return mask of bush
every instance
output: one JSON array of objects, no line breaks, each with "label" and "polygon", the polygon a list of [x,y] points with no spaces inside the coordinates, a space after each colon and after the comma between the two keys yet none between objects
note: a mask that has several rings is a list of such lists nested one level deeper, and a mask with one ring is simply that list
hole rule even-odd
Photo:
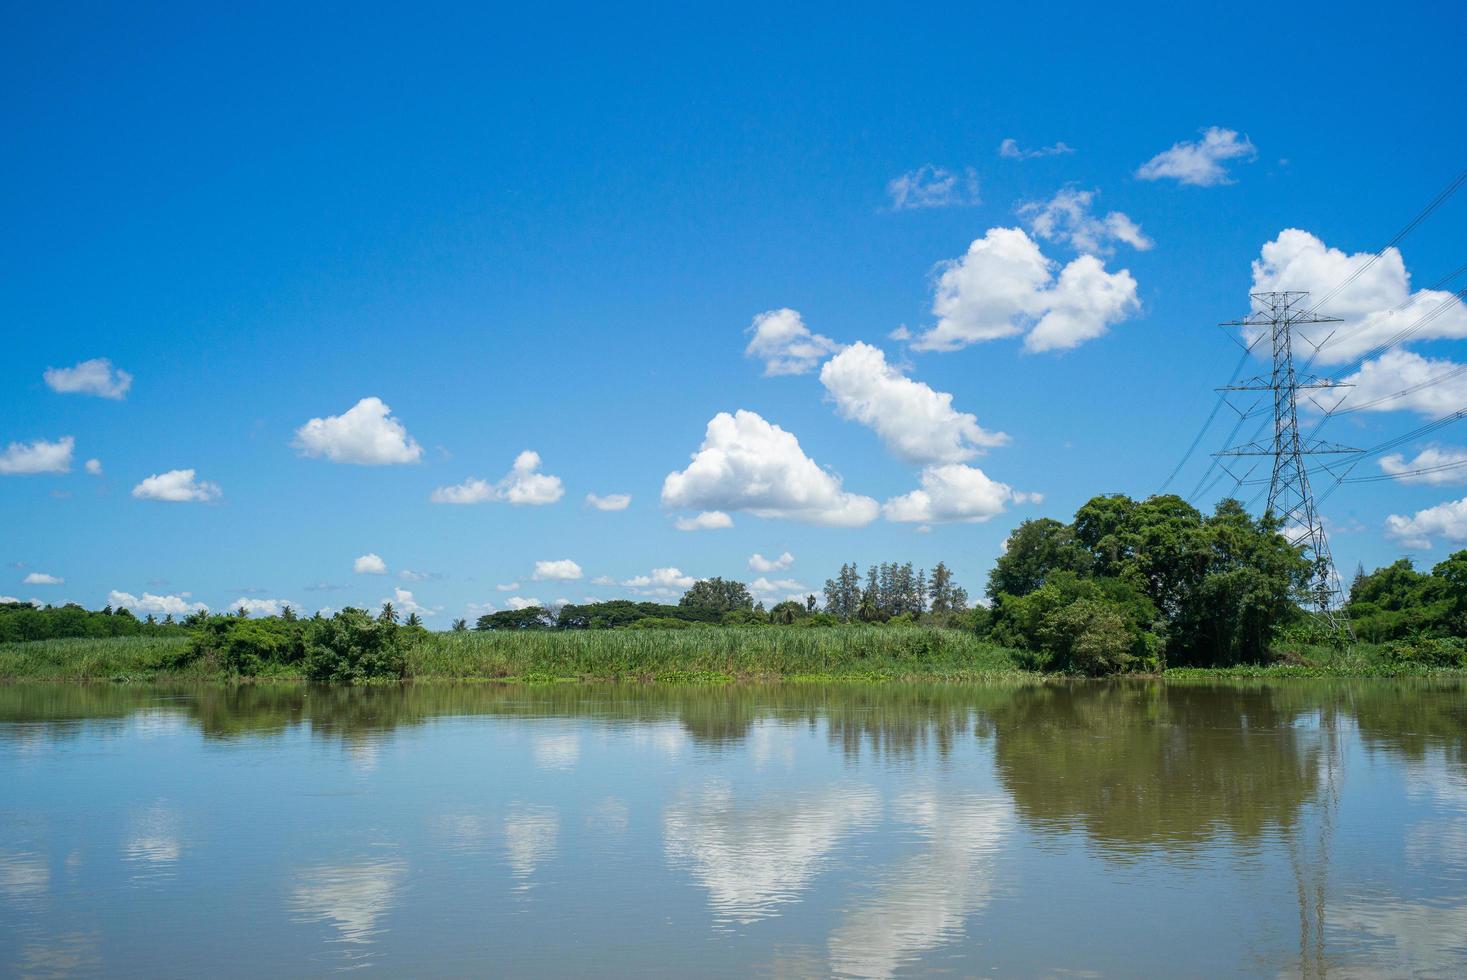
[{"label": "bush", "polygon": [[1386,645],[1387,657],[1398,664],[1448,668],[1467,667],[1467,641],[1459,637],[1430,637],[1419,636],[1404,640],[1394,641]]},{"label": "bush", "polygon": [[327,620],[314,623],[306,646],[304,663],[307,677],[313,681],[329,683],[358,683],[372,679],[401,678],[407,672],[401,628],[389,622],[380,622],[362,610],[348,607]]},{"label": "bush", "polygon": [[235,676],[257,676],[298,671],[305,654],[305,623],[277,618],[252,620],[234,616],[215,615],[201,623],[191,637],[189,645],[173,666],[180,666],[201,659],[207,660],[227,674]]}]

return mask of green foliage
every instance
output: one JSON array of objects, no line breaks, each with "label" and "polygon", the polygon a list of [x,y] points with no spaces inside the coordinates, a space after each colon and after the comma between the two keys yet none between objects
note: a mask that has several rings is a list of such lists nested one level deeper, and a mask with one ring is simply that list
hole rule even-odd
[{"label": "green foliage", "polygon": [[1460,637],[1435,637],[1419,636],[1411,639],[1395,641],[1386,644],[1387,655],[1391,661],[1398,664],[1425,667],[1458,668],[1467,667],[1467,639]]},{"label": "green foliage", "polygon": [[738,609],[748,609],[753,607],[753,600],[746,586],[742,582],[716,577],[697,581],[680,599],[679,605],[685,608],[715,613],[720,615]]},{"label": "green foliage", "polygon": [[1416,636],[1462,635],[1467,624],[1463,611],[1467,590],[1464,586],[1464,569],[1467,565],[1467,551],[1458,551],[1427,573],[1416,572],[1409,558],[1403,558],[1368,575],[1359,575],[1352,587],[1346,609],[1357,636],[1366,642],[1381,643]]},{"label": "green foliage", "polygon": [[328,683],[357,683],[377,679],[396,679],[405,676],[407,667],[403,637],[407,630],[399,627],[388,618],[380,616],[375,620],[362,609],[347,608],[325,621],[313,625],[306,648],[304,665],[306,676],[312,681]]},{"label": "green foliage", "polygon": [[0,603],[0,643],[65,638],[129,636],[182,636],[182,630],[171,622],[161,623],[140,621],[125,609],[115,614],[110,607],[102,611],[89,611],[76,604],[38,608],[28,603]]},{"label": "green foliage", "polygon": [[237,616],[218,615],[209,618],[195,630],[182,657],[185,662],[201,660],[231,676],[259,676],[284,673],[298,674],[305,655],[306,624],[299,621],[273,617],[253,620]]},{"label": "green foliage", "polygon": [[474,628],[479,631],[498,630],[540,630],[552,628],[555,621],[553,616],[544,608],[537,606],[532,606],[521,609],[501,611],[479,617]]}]

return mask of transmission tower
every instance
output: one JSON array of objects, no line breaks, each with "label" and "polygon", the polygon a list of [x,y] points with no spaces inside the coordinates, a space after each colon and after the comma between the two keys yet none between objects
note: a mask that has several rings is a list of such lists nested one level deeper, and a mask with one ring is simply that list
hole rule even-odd
[{"label": "transmission tower", "polygon": [[[1270,398],[1273,423],[1272,441],[1266,445],[1259,439],[1222,450],[1217,457],[1272,457],[1272,468],[1265,512],[1281,522],[1281,533],[1311,561],[1312,571],[1299,601],[1314,610],[1334,628],[1351,632],[1341,601],[1342,590],[1310,484],[1306,457],[1354,454],[1357,450],[1300,435],[1297,413],[1300,393],[1323,413],[1330,411],[1316,401],[1315,394],[1346,387],[1331,379],[1296,373],[1293,356],[1294,327],[1303,324],[1341,322],[1303,307],[1306,291],[1251,293],[1255,309],[1245,318],[1223,324],[1243,328],[1244,335],[1257,334],[1248,341],[1249,349],[1269,338],[1272,350],[1272,373],[1220,389],[1223,393],[1267,392],[1244,413],[1244,418]],[[1317,350],[1330,339],[1326,337],[1317,344],[1301,334],[1300,338]],[[1240,485],[1247,479],[1234,474]]]}]

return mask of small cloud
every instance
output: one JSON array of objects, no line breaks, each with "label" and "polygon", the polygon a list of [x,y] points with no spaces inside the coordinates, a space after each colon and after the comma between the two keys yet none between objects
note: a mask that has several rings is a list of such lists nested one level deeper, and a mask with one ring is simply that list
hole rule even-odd
[{"label": "small cloud", "polygon": [[803,374],[813,370],[823,358],[840,349],[840,345],[830,338],[811,332],[798,311],[788,308],[780,308],[759,313],[745,331],[752,336],[745,350],[745,356],[765,361],[765,377]]},{"label": "small cloud", "polygon": [[48,368],[44,373],[44,380],[51,389],[59,393],[71,393],[92,395],[116,400],[124,398],[132,383],[134,377],[126,371],[115,368],[108,358],[97,358],[81,362],[70,368]]},{"label": "small cloud", "polygon": [[64,578],[40,572],[30,572],[23,580],[23,584],[32,585],[57,585],[64,584]]},{"label": "small cloud", "polygon": [[87,460],[84,465],[85,472],[90,475],[97,476],[103,474],[103,468],[99,459],[93,458]]},{"label": "small cloud", "polygon": [[585,503],[592,508],[602,511],[619,511],[624,510],[629,506],[631,499],[631,494],[618,493],[601,496],[594,493],[587,493]]},{"label": "small cloud", "polygon": [[196,480],[196,472],[192,467],[151,475],[132,489],[133,498],[173,502],[213,502],[223,494],[217,483]]},{"label": "small cloud", "polygon": [[312,585],[304,586],[305,591],[318,592],[342,591],[348,588],[348,586],[335,584],[324,581],[320,581]]},{"label": "small cloud", "polygon": [[952,207],[974,206],[981,203],[978,176],[971,166],[959,172],[928,164],[890,180],[886,188],[891,211]]},{"label": "small cloud", "polygon": [[381,465],[415,463],[421,459],[422,447],[411,438],[402,423],[391,415],[390,407],[378,397],[364,397],[342,415],[311,419],[297,430],[292,444],[303,456],[324,458],[332,462],[365,465]]},{"label": "small cloud", "polygon": [[766,573],[786,569],[794,562],[794,556],[787,551],[774,559],[767,559],[757,552],[751,555],[747,561],[748,569],[760,573]]},{"label": "small cloud", "polygon": [[12,442],[0,456],[0,475],[26,475],[44,473],[64,473],[69,471],[75,439],[71,436],[65,436],[54,442],[39,439],[27,444]]},{"label": "small cloud", "polygon": [[406,569],[401,569],[398,574],[400,580],[408,582],[415,582],[436,581],[443,578],[442,574],[435,572],[419,572]]},{"label": "small cloud", "polygon": [[591,584],[602,586],[614,585],[616,583],[614,578],[608,575],[601,575],[591,580]]},{"label": "small cloud", "polygon": [[496,585],[496,589],[501,592],[511,592],[520,588],[520,582],[514,582]]},{"label": "small cloud", "polygon": [[539,599],[535,597],[525,597],[516,595],[509,597],[506,601],[507,607],[512,610],[520,610],[533,607],[544,607]]},{"label": "small cloud", "polygon": [[1135,175],[1142,180],[1176,179],[1181,184],[1196,186],[1213,186],[1233,183],[1222,162],[1234,159],[1254,160],[1258,152],[1247,136],[1241,136],[1235,131],[1215,126],[1202,130],[1202,140],[1178,142],[1169,149],[1158,154],[1138,168]]},{"label": "small cloud", "polygon": [[301,612],[305,609],[301,604],[288,600],[276,598],[265,598],[241,597],[226,607],[231,611],[244,610],[247,615],[256,616],[280,616],[288,605],[294,612]]},{"label": "small cloud", "polygon": [[734,526],[731,516],[723,511],[704,511],[692,517],[681,517],[677,518],[674,525],[677,530],[688,532],[692,531],[730,528]]},{"label": "small cloud", "polygon": [[432,503],[465,505],[489,502],[506,502],[516,506],[525,505],[537,506],[550,504],[559,500],[565,492],[560,477],[540,473],[541,457],[535,451],[527,450],[518,454],[509,474],[493,485],[479,478],[469,478],[462,484],[436,488],[429,497]]},{"label": "small cloud", "polygon": [[1122,242],[1139,251],[1149,250],[1155,245],[1130,217],[1120,211],[1111,211],[1102,218],[1092,214],[1091,206],[1098,192],[1070,187],[1060,189],[1050,200],[1044,202],[1032,201],[1021,204],[1017,210],[1019,215],[1025,217],[1036,236],[1045,240],[1066,242],[1079,252],[1108,255],[1114,252],[1114,242]]},{"label": "small cloud", "polygon": [[353,571],[358,574],[387,575],[387,567],[383,559],[375,553],[367,553],[354,560]]},{"label": "small cloud", "polygon": [[194,612],[207,612],[208,608],[204,603],[190,601],[190,593],[186,592],[174,595],[156,595],[146,592],[140,597],[121,591],[113,590],[108,593],[108,605],[119,608],[127,608],[133,611],[146,614],[184,616]]},{"label": "small cloud", "polygon": [[692,576],[685,575],[681,570],[675,567],[653,568],[649,574],[636,576],[620,583],[625,587],[638,594],[673,596],[689,589],[697,580]]},{"label": "small cloud", "polygon": [[422,617],[435,616],[443,607],[428,608],[418,603],[415,599],[413,592],[399,587],[394,589],[392,597],[379,600],[379,605],[391,601],[396,612],[409,615],[415,613]]},{"label": "small cloud", "polygon": [[1063,142],[1057,142],[1050,146],[1027,150],[1021,148],[1014,138],[1005,138],[1000,144],[998,152],[1001,157],[1011,159],[1025,160],[1052,156],[1074,154],[1074,149]]},{"label": "small cloud", "polygon": [[561,559],[559,560],[544,560],[535,562],[535,568],[532,578],[538,581],[544,580],[567,581],[577,580],[581,578],[583,573],[580,565],[571,559]]}]

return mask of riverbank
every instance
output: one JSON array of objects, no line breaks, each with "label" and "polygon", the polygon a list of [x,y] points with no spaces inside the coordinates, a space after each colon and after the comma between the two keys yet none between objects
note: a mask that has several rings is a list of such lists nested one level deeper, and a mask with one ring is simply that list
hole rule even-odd
[{"label": "riverbank", "polygon": [[[957,630],[923,627],[851,626],[821,629],[711,627],[685,630],[643,630],[416,633],[406,645],[407,680],[578,681],[676,681],[699,682],[793,680],[933,681],[954,682],[1042,676],[1025,669],[1020,653]],[[78,681],[223,681],[236,679],[205,658],[186,662],[187,634],[172,635],[66,639],[0,644],[0,679]],[[1172,667],[1163,674],[1166,679],[1338,677],[1464,676],[1464,670],[1391,660],[1385,647],[1360,644],[1341,650],[1324,647],[1290,648],[1278,662],[1217,668]],[[301,680],[300,669],[282,664],[255,679]]]}]

